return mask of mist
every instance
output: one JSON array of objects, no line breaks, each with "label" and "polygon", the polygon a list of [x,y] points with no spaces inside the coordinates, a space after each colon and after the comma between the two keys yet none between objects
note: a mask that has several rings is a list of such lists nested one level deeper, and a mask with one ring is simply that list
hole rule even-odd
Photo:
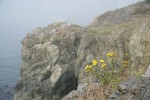
[{"label": "mist", "polygon": [[6,32],[4,33],[18,32],[23,34],[25,32],[31,31],[33,28],[41,26],[42,27],[47,25],[56,21],[65,21],[79,25],[85,26],[88,25],[93,18],[109,10],[113,10],[119,8],[129,5],[140,0],[93,0],[0,0],[0,34]]},{"label": "mist", "polygon": [[75,24],[83,26],[90,24],[91,20],[95,17],[107,11],[117,9],[131,4],[140,0],[86,0],[0,0],[0,77],[1,77],[0,81],[0,85],[11,84],[15,84],[18,79],[19,75],[19,70],[21,63],[21,42],[26,35],[26,34],[30,32],[37,27],[45,27],[50,24],[57,21],[66,21]]},{"label": "mist", "polygon": [[[93,18],[102,14],[106,12],[107,11],[114,10],[132,4],[142,0],[0,0],[0,90],[6,87],[10,89],[6,89],[8,92],[13,91],[13,87],[17,84],[16,83],[19,79],[19,72],[21,64],[21,42],[26,35],[26,34],[30,32],[37,27],[45,27],[53,22],[64,21],[82,26],[86,26],[89,25]],[[0,97],[4,95],[5,98],[10,96],[6,96],[5,89],[4,90],[4,92],[2,91]],[[1,99],[4,100],[9,100],[7,99]]]}]

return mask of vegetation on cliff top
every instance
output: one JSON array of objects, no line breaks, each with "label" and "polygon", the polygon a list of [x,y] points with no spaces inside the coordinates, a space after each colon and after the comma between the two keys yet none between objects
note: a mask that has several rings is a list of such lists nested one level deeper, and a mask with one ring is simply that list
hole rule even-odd
[{"label": "vegetation on cliff top", "polygon": [[108,85],[108,84],[113,88],[111,89],[115,89],[118,83],[125,79],[128,75],[127,73],[127,69],[129,69],[128,66],[128,61],[126,60],[122,61],[122,62],[121,66],[118,66],[117,68],[116,64],[119,63],[121,63],[117,60],[116,56],[117,58],[117,54],[115,52],[111,52],[107,54],[108,59],[106,61],[102,59],[98,60],[100,59],[97,59],[97,58],[92,61],[92,64],[86,66],[85,71],[85,72],[90,74],[96,78],[102,85]]},{"label": "vegetation on cliff top", "polygon": [[[129,69],[129,64],[128,59],[126,59],[120,62],[117,58],[117,53],[115,52],[111,52],[107,53],[107,58],[109,58],[105,60],[96,58],[90,63],[92,64],[86,65],[85,70],[85,72],[94,77],[99,81],[101,86],[104,88],[108,87],[107,88],[106,91],[104,89],[104,93],[104,94],[108,94],[109,93],[105,93],[105,92],[109,92],[110,93],[117,89],[118,84],[123,81],[125,81],[129,77],[131,76],[129,72],[128,74],[130,67]],[[137,72],[134,73],[134,76],[141,77],[141,73],[137,71]]]}]

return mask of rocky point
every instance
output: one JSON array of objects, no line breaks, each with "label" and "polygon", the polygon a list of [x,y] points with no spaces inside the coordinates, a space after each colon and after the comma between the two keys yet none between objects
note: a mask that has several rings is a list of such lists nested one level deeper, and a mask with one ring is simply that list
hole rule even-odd
[{"label": "rocky point", "polygon": [[[22,44],[22,63],[20,73],[20,77],[21,77],[16,86],[14,100],[61,100],[63,97],[63,100],[94,100],[90,98],[93,98],[97,96],[92,96],[87,99],[87,95],[86,90],[95,90],[100,88],[99,84],[93,84],[97,82],[97,81],[91,78],[87,78],[87,74],[83,72],[86,64],[90,63],[92,59],[97,58],[101,58],[105,59],[107,52],[115,51],[120,61],[124,60],[128,60],[131,72],[134,71],[141,70],[145,71],[150,63],[150,5],[143,2],[138,2],[138,3],[119,9],[112,11],[107,12],[95,18],[89,26],[83,27],[65,22],[57,22],[47,26],[48,27],[40,27],[27,34],[27,36],[23,39]],[[149,90],[150,86],[149,83],[149,79],[145,79],[139,80],[136,79],[123,84],[130,84],[121,86],[118,90],[111,95],[110,99],[119,100],[127,100],[126,96],[129,96],[130,100],[150,100]],[[94,99],[97,100],[103,100],[102,98],[100,99]],[[119,62],[116,66],[120,66]]]}]

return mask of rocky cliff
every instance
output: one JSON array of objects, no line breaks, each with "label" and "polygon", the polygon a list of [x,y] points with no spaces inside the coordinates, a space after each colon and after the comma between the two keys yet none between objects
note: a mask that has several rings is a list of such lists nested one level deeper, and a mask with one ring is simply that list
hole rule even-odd
[{"label": "rocky cliff", "polygon": [[[21,78],[16,86],[16,90],[14,100],[60,100],[70,92],[77,89],[77,86],[80,86],[80,84],[95,82],[97,81],[92,79],[87,79],[87,74],[84,73],[84,69],[86,64],[90,63],[92,59],[100,57],[104,59],[107,52],[115,51],[118,55],[119,60],[128,60],[129,62],[131,72],[139,70],[145,70],[150,62],[150,16],[150,5],[143,2],[138,3],[134,4],[127,7],[108,12],[95,18],[91,24],[87,27],[83,27],[67,23],[68,22],[60,22],[54,23],[46,27],[42,28],[37,28],[27,35],[22,42],[22,62],[20,74]],[[78,100],[83,100],[82,98]],[[118,66],[120,65],[118,62]]]}]

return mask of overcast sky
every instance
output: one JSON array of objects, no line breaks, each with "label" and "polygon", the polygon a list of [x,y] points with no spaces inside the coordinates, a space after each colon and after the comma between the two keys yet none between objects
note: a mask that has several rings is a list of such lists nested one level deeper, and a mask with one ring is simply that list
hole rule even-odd
[{"label": "overcast sky", "polygon": [[68,21],[68,22],[84,26],[89,24],[93,18],[109,10],[113,10],[122,7],[126,6],[135,2],[141,1],[139,0],[0,0],[0,78],[0,84],[2,81],[3,85],[11,84],[15,84],[18,79],[19,75],[19,68],[21,61],[20,62],[21,45],[21,41],[25,36],[28,32],[30,32],[36,27],[46,27],[47,25],[52,23],[56,21]]},{"label": "overcast sky", "polygon": [[91,20],[95,17],[109,10],[111,10],[126,6],[133,3],[142,0],[0,0],[0,34],[3,33],[10,33],[19,32],[17,33],[27,32],[31,31],[34,28],[40,26],[46,26],[51,23],[57,21],[67,21],[76,24],[84,26],[90,23]]}]

